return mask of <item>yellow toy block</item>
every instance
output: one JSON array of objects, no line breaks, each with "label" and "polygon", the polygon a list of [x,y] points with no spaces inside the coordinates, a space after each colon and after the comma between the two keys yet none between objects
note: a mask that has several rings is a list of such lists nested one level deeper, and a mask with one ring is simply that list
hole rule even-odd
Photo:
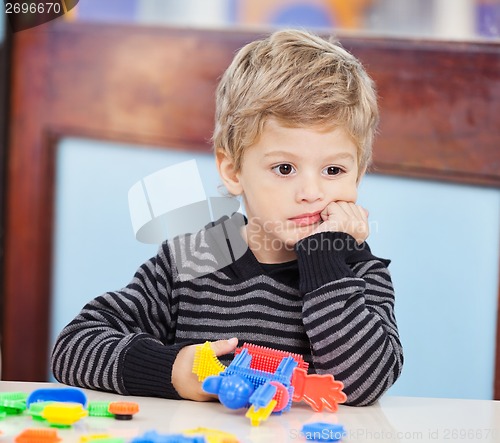
[{"label": "yellow toy block", "polygon": [[253,404],[246,414],[246,417],[250,418],[252,426],[259,426],[261,422],[267,420],[270,415],[274,409],[277,403],[277,400],[271,400],[267,406],[262,407],[256,410]]},{"label": "yellow toy block", "polygon": [[112,437],[111,434],[87,434],[89,435],[84,435],[80,437],[79,443],[87,443],[92,442],[98,440],[108,439]]},{"label": "yellow toy block", "polygon": [[112,435],[108,434],[92,434],[94,435],[90,435],[82,436],[80,438],[79,443],[125,443],[125,438],[119,437],[113,437]]},{"label": "yellow toy block", "polygon": [[42,417],[50,423],[50,425],[58,427],[68,427],[77,421],[87,416],[88,414],[81,404],[77,403],[71,403],[55,402],[47,405],[43,410]]},{"label": "yellow toy block", "polygon": [[208,428],[198,427],[198,428],[182,432],[185,435],[200,435],[204,436],[207,443],[239,443],[238,438],[232,434],[222,431]]},{"label": "yellow toy block", "polygon": [[194,359],[192,372],[197,375],[199,381],[204,381],[208,377],[218,375],[227,368],[219,361],[212,348],[210,342],[206,341],[203,345],[197,345],[196,348]]}]

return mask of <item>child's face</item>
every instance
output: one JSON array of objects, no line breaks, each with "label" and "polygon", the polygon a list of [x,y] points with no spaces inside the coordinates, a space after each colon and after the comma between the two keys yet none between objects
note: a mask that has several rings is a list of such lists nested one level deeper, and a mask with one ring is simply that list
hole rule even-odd
[{"label": "child's face", "polygon": [[357,148],[354,142],[342,128],[326,129],[320,127],[292,128],[282,126],[276,121],[271,119],[266,122],[261,138],[244,152],[241,170],[236,174],[235,189],[228,189],[233,192],[242,194],[248,219],[246,232],[249,245],[259,261],[272,263],[290,260],[295,257],[293,247],[297,241],[309,235],[321,221],[320,212],[331,202],[343,201],[355,203],[357,198],[358,172]]}]

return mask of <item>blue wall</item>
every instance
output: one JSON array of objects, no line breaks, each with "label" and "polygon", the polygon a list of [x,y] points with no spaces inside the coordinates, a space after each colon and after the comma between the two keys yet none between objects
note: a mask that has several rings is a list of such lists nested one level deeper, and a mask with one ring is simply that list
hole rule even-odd
[{"label": "blue wall", "polygon": [[[128,209],[128,191],[132,185],[144,177],[164,167],[194,158],[192,153],[149,149],[140,149],[107,143],[98,143],[76,139],[66,139],[59,144],[57,156],[53,274],[51,336],[52,343],[62,327],[74,317],[86,302],[104,292],[121,288],[128,283],[141,263],[156,254],[157,246],[142,244],[135,240]],[[211,154],[196,156],[202,180],[208,196],[217,195],[216,171],[210,170],[214,164]],[[215,190],[210,195],[209,189]]]},{"label": "blue wall", "polygon": [[[372,233],[369,242],[375,255],[392,259],[391,269],[397,296],[396,311],[405,352],[405,365],[402,377],[389,393],[395,395],[492,399],[499,258],[500,190],[380,176],[366,176],[361,185],[359,202],[369,209]],[[60,145],[58,151],[54,248],[52,321],[51,342],[65,324],[71,320],[88,300],[106,291],[119,289],[128,283],[138,266],[156,252],[156,246],[139,244],[134,238],[129,215],[127,195],[129,188],[141,178],[166,166],[196,157],[208,197],[217,195],[218,177],[211,155],[195,155],[186,152],[145,149],[78,139],[66,139]]]},{"label": "blue wall", "polygon": [[405,367],[400,379],[390,392],[397,395],[492,399],[493,388],[499,258],[500,190],[378,176],[369,176],[363,181],[360,192],[360,203],[368,207],[373,230],[369,242],[375,253],[393,260],[390,267],[397,295],[396,312],[405,353]]}]

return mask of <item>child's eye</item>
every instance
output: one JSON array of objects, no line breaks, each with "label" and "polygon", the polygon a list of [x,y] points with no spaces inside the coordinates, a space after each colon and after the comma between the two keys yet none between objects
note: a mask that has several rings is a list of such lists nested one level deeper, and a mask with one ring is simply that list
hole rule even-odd
[{"label": "child's eye", "polygon": [[344,172],[342,168],[334,166],[330,166],[326,168],[322,171],[327,175],[331,176],[335,176],[340,174],[343,172]]},{"label": "child's eye", "polygon": [[277,175],[282,176],[286,176],[291,174],[294,170],[293,166],[289,164],[280,164],[278,165],[273,167],[272,169]]}]

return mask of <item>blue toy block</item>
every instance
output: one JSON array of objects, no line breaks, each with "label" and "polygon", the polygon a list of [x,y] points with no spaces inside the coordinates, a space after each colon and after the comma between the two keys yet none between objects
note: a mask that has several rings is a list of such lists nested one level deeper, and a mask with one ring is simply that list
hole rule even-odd
[{"label": "blue toy block", "polygon": [[240,375],[250,380],[256,389],[268,381],[277,381],[287,387],[291,386],[291,379],[294,369],[297,365],[297,362],[291,357],[285,357],[278,367],[275,374],[250,368],[250,364],[252,356],[249,354],[247,349],[243,349],[241,353],[238,354],[228,367],[219,376],[223,377],[235,374]]},{"label": "blue toy block", "polygon": [[32,403],[43,401],[63,402],[80,403],[85,409],[87,402],[87,398],[84,392],[76,388],[66,387],[68,388],[50,388],[38,389],[31,392],[26,401],[26,407],[29,408]]},{"label": "blue toy block", "polygon": [[202,389],[208,393],[217,394],[221,403],[231,409],[237,409],[245,407],[254,391],[252,383],[240,375],[235,374],[233,375],[224,377],[220,376],[210,376],[205,379],[202,385]]},{"label": "blue toy block", "polygon": [[275,395],[277,390],[276,386],[271,385],[270,382],[266,382],[257,389],[256,389],[254,393],[250,396],[249,401],[254,407],[256,411],[263,407],[267,406],[272,399]]},{"label": "blue toy block", "polygon": [[[298,364],[293,357],[285,357],[280,363],[274,375],[277,378],[282,378],[287,381],[287,384],[283,383],[285,385],[290,385],[294,369],[296,368]],[[281,380],[276,379],[277,382]]]},{"label": "blue toy block", "polygon": [[207,393],[217,394],[222,404],[231,409],[237,409],[254,405],[256,410],[269,404],[276,393],[276,387],[269,383],[274,382],[280,383],[287,389],[289,396],[289,402],[281,412],[287,411],[291,408],[293,393],[293,388],[291,385],[291,379],[295,368],[297,364],[293,357],[286,357],[282,360],[274,373],[267,372],[251,368],[250,365],[252,358],[247,349],[243,349],[233,360],[227,368],[217,376],[207,377],[201,386]]},{"label": "blue toy block", "polygon": [[338,442],[345,436],[345,432],[343,426],[336,424],[329,423],[323,422],[316,422],[303,425],[302,429],[302,433],[307,441],[330,442]]},{"label": "blue toy block", "polygon": [[186,436],[182,434],[160,434],[153,430],[145,433],[141,436],[133,438],[130,443],[206,443],[206,440],[204,436]]}]

